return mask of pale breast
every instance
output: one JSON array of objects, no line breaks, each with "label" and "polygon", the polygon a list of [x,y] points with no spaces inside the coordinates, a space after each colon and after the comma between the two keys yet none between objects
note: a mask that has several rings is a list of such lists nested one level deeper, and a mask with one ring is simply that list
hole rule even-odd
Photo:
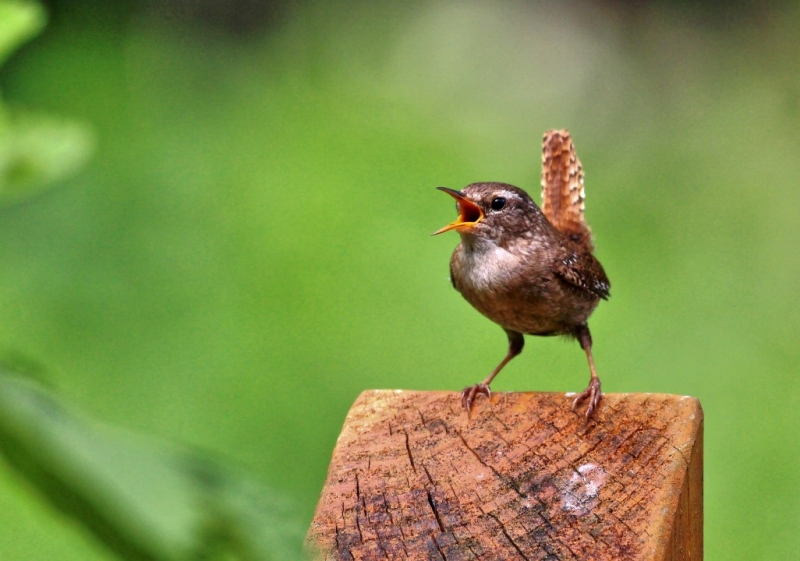
[{"label": "pale breast", "polygon": [[461,245],[457,247],[453,255],[451,269],[457,272],[458,283],[471,290],[481,292],[487,291],[492,292],[500,290],[511,282],[514,272],[518,270],[522,263],[521,257],[513,254],[503,248],[493,244],[481,251],[467,251]]},{"label": "pale breast", "polygon": [[488,318],[506,329],[528,334],[569,333],[576,320],[581,321],[583,317],[588,318],[596,304],[580,298],[576,301],[574,292],[554,276],[547,263],[538,262],[529,255],[517,255],[497,246],[492,244],[480,248],[480,251],[468,250],[461,245],[456,248],[451,260],[451,273],[455,287],[473,307]]}]

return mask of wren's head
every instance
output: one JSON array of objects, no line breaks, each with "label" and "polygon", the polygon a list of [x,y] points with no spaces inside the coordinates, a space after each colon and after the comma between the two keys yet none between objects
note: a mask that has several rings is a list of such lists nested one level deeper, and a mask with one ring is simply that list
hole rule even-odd
[{"label": "wren's head", "polygon": [[526,192],[512,185],[500,183],[474,183],[466,187],[460,192],[444,187],[437,188],[456,199],[458,215],[457,219],[434,233],[435,235],[451,230],[457,230],[464,241],[475,240],[485,240],[506,248],[511,241],[533,234],[549,225],[541,211]]}]

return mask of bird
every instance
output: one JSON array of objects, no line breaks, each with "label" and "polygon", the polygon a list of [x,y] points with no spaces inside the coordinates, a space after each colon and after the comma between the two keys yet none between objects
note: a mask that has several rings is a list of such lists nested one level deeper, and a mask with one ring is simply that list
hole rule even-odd
[{"label": "bird", "polygon": [[462,403],[469,415],[476,400],[481,395],[491,398],[490,384],[507,363],[522,352],[525,335],[544,336],[560,335],[577,340],[587,357],[590,373],[589,385],[573,399],[572,409],[576,411],[582,402],[586,402],[585,417],[588,422],[598,408],[603,393],[592,355],[592,339],[587,321],[600,301],[610,297],[610,282],[601,264],[595,257],[591,231],[584,218],[585,200],[584,173],[568,130],[547,130],[543,138],[542,163],[542,204],[541,209],[524,190],[510,184],[491,182],[472,183],[459,191],[445,187],[436,188],[455,198],[458,218],[432,234],[436,235],[455,230],[461,238],[450,259],[450,277],[453,287],[479,312],[505,330],[508,338],[507,355],[482,382],[466,387],[462,393]]}]

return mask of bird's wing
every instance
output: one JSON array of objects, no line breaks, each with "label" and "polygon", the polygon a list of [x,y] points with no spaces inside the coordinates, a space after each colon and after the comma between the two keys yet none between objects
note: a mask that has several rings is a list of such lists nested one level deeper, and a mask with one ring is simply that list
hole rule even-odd
[{"label": "bird's wing", "polygon": [[584,219],[584,173],[568,131],[564,130],[550,130],[545,133],[543,140],[542,173],[542,202],[541,209],[548,220],[555,228],[565,234],[574,242],[591,252],[593,248],[590,230]]},{"label": "bird's wing", "polygon": [[610,295],[610,283],[600,263],[588,252],[579,252],[567,250],[562,258],[555,262],[553,269],[557,276],[563,280],[602,299],[607,299]]}]

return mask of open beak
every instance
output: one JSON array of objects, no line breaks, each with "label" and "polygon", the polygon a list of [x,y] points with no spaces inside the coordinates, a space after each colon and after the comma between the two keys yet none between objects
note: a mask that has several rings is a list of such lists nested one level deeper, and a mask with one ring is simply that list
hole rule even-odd
[{"label": "open beak", "polygon": [[458,191],[444,187],[437,187],[437,189],[451,195],[457,202],[459,214],[458,218],[454,221],[433,233],[432,235],[437,235],[454,229],[458,230],[471,228],[484,218],[484,214],[480,207],[469,200]]}]

